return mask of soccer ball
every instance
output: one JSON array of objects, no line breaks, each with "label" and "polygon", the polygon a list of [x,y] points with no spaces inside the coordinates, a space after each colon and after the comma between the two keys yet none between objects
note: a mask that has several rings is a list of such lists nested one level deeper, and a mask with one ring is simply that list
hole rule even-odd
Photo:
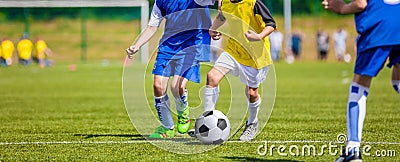
[{"label": "soccer ball", "polygon": [[294,56],[290,55],[288,55],[287,57],[286,55],[285,61],[289,64],[290,64],[294,63],[295,59]]},{"label": "soccer ball", "polygon": [[227,117],[220,111],[216,110],[211,110],[213,111],[207,111],[200,115],[195,124],[195,134],[198,140],[199,139],[202,143],[207,144],[221,144],[228,139],[230,132],[230,123]]},{"label": "soccer ball", "polygon": [[344,57],[344,61],[347,63],[350,63],[351,59],[351,55],[350,54],[346,54]]}]

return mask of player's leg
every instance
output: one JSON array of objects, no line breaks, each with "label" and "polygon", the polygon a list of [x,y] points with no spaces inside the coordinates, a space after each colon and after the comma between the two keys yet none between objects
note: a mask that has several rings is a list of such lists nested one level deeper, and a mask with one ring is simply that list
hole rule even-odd
[{"label": "player's leg", "polygon": [[177,128],[179,133],[186,133],[188,130],[190,126],[189,112],[188,101],[188,92],[186,88],[187,82],[188,84],[188,79],[185,78],[181,76],[175,75],[172,80],[171,83],[171,90],[174,96],[174,99],[176,107],[178,118]]},{"label": "player's leg", "polygon": [[261,104],[261,99],[259,96],[258,92],[258,88],[254,88],[247,86],[246,87],[245,91],[247,98],[248,96],[248,117],[247,119],[245,128],[240,137],[240,140],[243,141],[249,141],[253,139],[258,131],[258,114],[259,108]]},{"label": "player's leg", "polygon": [[328,51],[324,50],[322,52],[322,60],[326,60],[327,58],[327,52]]},{"label": "player's leg", "polygon": [[366,112],[366,103],[369,90],[371,84],[372,78],[376,76],[382,68],[392,48],[388,47],[382,47],[380,48],[376,48],[365,51],[357,55],[354,71],[354,76],[349,88],[347,106],[347,135],[348,137],[346,149],[343,154],[338,160],[342,160],[346,161],[353,160],[361,160],[360,146],[362,134],[363,125]]},{"label": "player's leg", "polygon": [[210,111],[215,109],[215,106],[219,96],[219,88],[218,86],[223,77],[230,71],[230,69],[223,67],[215,66],[207,73],[207,77],[206,86],[204,89],[204,111]]},{"label": "player's leg", "polygon": [[252,87],[246,86],[245,93],[248,99],[248,116],[247,123],[255,123],[259,120],[257,119],[258,113],[258,109],[261,103],[261,99],[258,93],[258,88],[254,88]]},{"label": "player's leg", "polygon": [[213,68],[208,72],[207,77],[206,86],[204,90],[204,111],[210,111],[215,109],[215,106],[218,99],[219,94],[219,90],[218,86],[220,82],[225,75],[230,72],[234,75],[238,75],[236,74],[237,72],[238,64],[234,59],[234,58],[224,51],[218,58],[215,63]]},{"label": "player's leg", "polygon": [[336,47],[335,50],[336,57],[337,61],[343,61],[344,54],[344,50],[340,47]]},{"label": "player's leg", "polygon": [[[361,141],[362,131],[364,120],[366,113],[366,102],[372,78],[371,76],[356,74],[354,74],[353,80],[349,88],[349,92],[347,106],[347,142],[346,149],[342,150],[342,155],[335,161],[338,162],[361,161],[361,154],[360,145]],[[357,60],[356,62],[356,69],[357,67]]]},{"label": "player's leg", "polygon": [[6,66],[11,66],[12,64],[12,59],[10,58],[6,59],[5,58],[5,62]]},{"label": "player's leg", "polygon": [[392,74],[392,84],[395,91],[400,94],[400,63],[396,63],[398,64],[393,65]]},{"label": "player's leg", "polygon": [[5,67],[6,66],[5,61],[0,55],[0,66],[4,66]]},{"label": "player's leg", "polygon": [[388,68],[392,68],[392,85],[396,93],[400,94],[400,46],[393,46],[390,52],[389,58],[389,62],[387,66]]},{"label": "player's leg", "polygon": [[170,67],[171,63],[169,59],[163,59],[157,57],[152,73],[154,76],[154,82],[153,86],[154,94],[154,100],[155,108],[161,124],[161,126],[157,128],[154,133],[150,135],[150,138],[157,138],[174,137],[174,124],[171,113],[170,108],[170,101],[169,97],[167,93],[168,82],[171,75],[171,69]]},{"label": "player's leg", "polygon": [[166,77],[158,75],[154,75],[154,100],[155,108],[157,112],[161,125],[160,127],[156,128],[155,132],[148,137],[151,138],[158,138],[173,137],[174,135],[174,124],[171,113],[170,108],[170,102],[168,94],[166,92],[168,84],[169,77]]},{"label": "player's leg", "polygon": [[171,91],[174,97],[176,105],[176,109],[179,111],[184,111],[188,106],[188,101],[187,103],[188,97],[188,92],[186,88],[187,82],[188,84],[188,79],[185,78],[181,76],[176,75],[172,78],[171,85]]},{"label": "player's leg", "polygon": [[399,94],[400,94],[400,46],[395,46],[393,50],[390,55],[388,67],[390,68],[390,67],[394,68],[392,70],[392,84],[395,91]]},{"label": "player's leg", "polygon": [[259,85],[264,81],[267,75],[269,68],[269,66],[265,67],[261,69],[256,69],[254,68],[241,65],[241,72],[240,74],[241,82],[245,83],[246,85],[245,93],[247,97],[248,101],[248,116],[245,129],[244,130],[240,137],[240,140],[245,141],[249,141],[255,138],[256,134],[258,131],[258,114],[261,103],[261,98],[259,94],[258,89]]},{"label": "player's leg", "polygon": [[366,112],[366,102],[372,78],[371,76],[355,74],[349,88],[349,92],[347,106],[347,131],[348,137],[347,148],[359,148],[361,140],[363,124]]},{"label": "player's leg", "polygon": [[36,57],[37,61],[36,63],[40,66],[38,67],[44,68],[45,66],[45,60],[41,58],[39,58],[41,59],[37,58]]}]

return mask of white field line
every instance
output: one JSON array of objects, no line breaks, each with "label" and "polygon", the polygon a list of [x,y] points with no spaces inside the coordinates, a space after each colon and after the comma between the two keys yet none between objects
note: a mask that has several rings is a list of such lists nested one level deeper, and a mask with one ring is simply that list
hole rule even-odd
[{"label": "white field line", "polygon": [[[133,140],[129,141],[62,141],[40,142],[0,142],[0,146],[9,145],[60,145],[64,144],[68,145],[79,144],[133,144],[154,143],[187,143],[185,142],[174,141],[168,140]],[[334,141],[324,141],[302,140],[296,140],[282,141],[277,140],[273,141],[253,141],[249,142],[239,141],[228,141],[224,143],[253,143],[251,144],[258,143],[266,143],[264,142],[271,143],[279,144],[298,143],[326,143],[339,144],[338,142]],[[400,142],[363,142],[363,144],[370,144],[375,145],[379,144],[384,145],[400,145]],[[191,142],[196,142],[194,141],[188,141]]]}]

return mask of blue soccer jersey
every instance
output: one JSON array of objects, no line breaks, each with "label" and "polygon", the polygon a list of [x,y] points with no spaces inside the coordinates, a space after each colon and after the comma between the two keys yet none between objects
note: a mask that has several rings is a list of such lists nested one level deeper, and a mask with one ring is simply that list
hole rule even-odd
[{"label": "blue soccer jersey", "polygon": [[[211,20],[207,5],[213,4],[213,0],[156,0],[153,9],[149,25],[152,26],[159,26],[164,17],[166,19],[164,33],[160,41],[158,49],[157,57],[165,59],[180,59],[184,57],[188,54],[192,55],[196,55],[195,59],[199,61],[209,61],[210,54],[209,47],[211,38],[207,31],[211,25]],[[186,49],[190,47],[190,50]]]},{"label": "blue soccer jersey", "polygon": [[210,44],[211,38],[208,31],[211,25],[211,20],[207,5],[212,5],[215,0],[156,0],[151,15],[149,26],[159,26],[162,20],[166,18],[164,33],[160,41],[156,60],[152,74],[167,77],[179,75],[191,81],[198,83],[200,82],[200,66],[199,62],[209,61],[210,57]]},{"label": "blue soccer jersey", "polygon": [[388,57],[389,59],[388,68],[395,64],[400,63],[400,55],[399,51],[400,45],[400,22],[397,16],[400,15],[400,0],[369,0],[367,6],[364,11],[355,15],[355,19],[357,31],[359,34],[357,41],[357,57],[354,70],[355,74],[370,76],[375,77],[383,67]]},{"label": "blue soccer jersey", "polygon": [[400,13],[400,0],[368,0],[368,5],[364,11],[355,15],[356,28],[359,35],[357,42],[357,49],[359,53],[367,50],[372,48],[379,47],[387,46],[400,45],[400,23],[399,19]]}]

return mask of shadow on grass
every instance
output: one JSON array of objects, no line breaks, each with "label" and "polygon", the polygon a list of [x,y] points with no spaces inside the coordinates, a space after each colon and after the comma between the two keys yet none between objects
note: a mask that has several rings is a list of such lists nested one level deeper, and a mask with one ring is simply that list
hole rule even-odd
[{"label": "shadow on grass", "polygon": [[173,137],[173,138],[157,139],[151,139],[147,138],[146,140],[150,142],[155,141],[168,141],[178,143],[191,144],[195,144],[200,143],[195,141],[197,140],[193,138],[177,137]]},{"label": "shadow on grass", "polygon": [[225,156],[222,158],[228,159],[234,161],[258,161],[262,162],[260,161],[269,162],[298,162],[300,161],[292,160],[276,159],[266,159],[250,157],[234,156]]},{"label": "shadow on grass", "polygon": [[131,138],[133,140],[147,140],[145,139],[149,136],[147,135],[135,134],[74,134],[74,136],[80,136],[85,138],[86,139],[100,137],[116,137],[127,138]]},{"label": "shadow on grass", "polygon": [[149,135],[135,134],[74,134],[74,136],[79,136],[84,138],[85,139],[101,137],[116,137],[125,138],[129,138],[132,140],[144,140],[149,142],[156,141],[168,141],[180,143],[191,144],[199,144],[201,143],[194,141],[197,139],[193,138],[177,137],[172,138],[158,139],[149,139]]}]

